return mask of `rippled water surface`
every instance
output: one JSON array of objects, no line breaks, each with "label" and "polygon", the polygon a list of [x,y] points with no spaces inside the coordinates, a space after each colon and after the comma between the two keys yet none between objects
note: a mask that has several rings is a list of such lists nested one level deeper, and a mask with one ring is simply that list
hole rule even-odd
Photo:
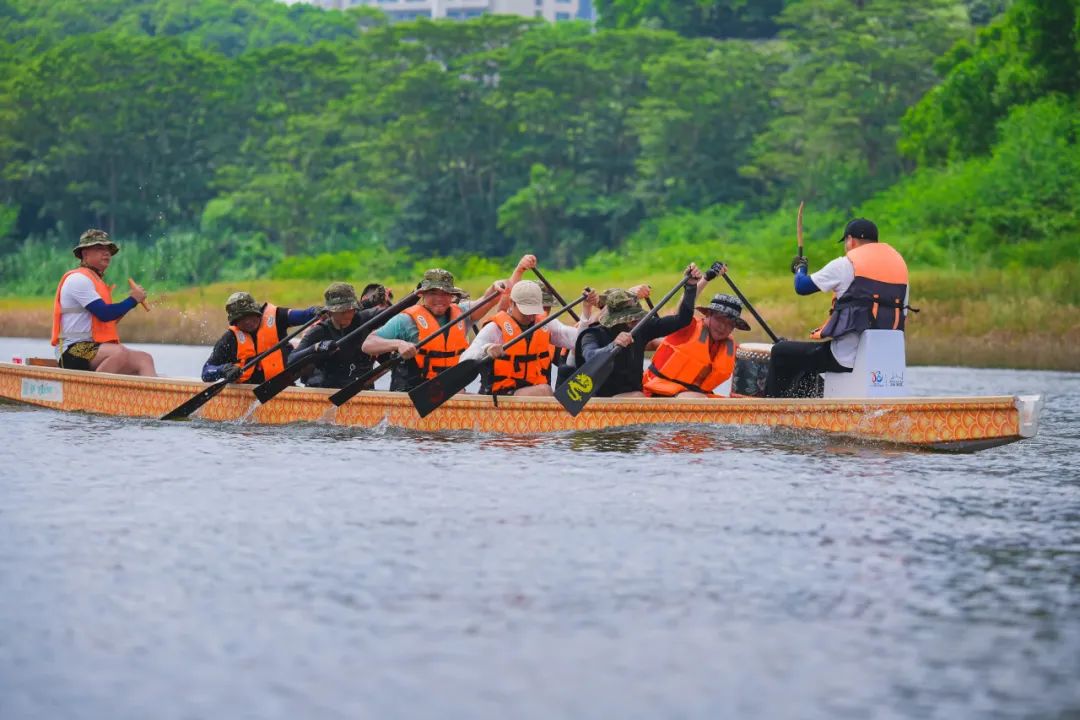
[{"label": "rippled water surface", "polygon": [[[1045,394],[1039,438],[970,455],[929,454],[838,442],[821,435],[762,429],[662,427],[526,438],[356,430],[314,425],[278,428],[197,422],[174,424],[85,416],[0,404],[0,718],[661,718],[887,718],[1078,717],[1080,708],[1080,374],[915,367],[908,374],[920,394]],[[162,371],[193,375],[207,349],[156,348]],[[13,343],[0,340],[0,356],[7,360]]]}]

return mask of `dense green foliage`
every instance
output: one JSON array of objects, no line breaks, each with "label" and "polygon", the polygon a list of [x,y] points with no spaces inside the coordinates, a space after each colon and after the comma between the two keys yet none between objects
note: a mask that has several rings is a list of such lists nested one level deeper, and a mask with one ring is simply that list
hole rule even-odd
[{"label": "dense green foliage", "polygon": [[503,16],[460,22],[387,24],[376,10],[329,11],[262,0],[0,0],[0,290],[46,293],[70,261],[69,249],[82,228],[105,227],[124,245],[119,272],[172,286],[262,275],[284,278],[332,277],[336,266],[365,267],[379,277],[403,277],[432,257],[479,271],[491,260],[533,250],[550,266],[682,263],[714,254],[756,267],[782,268],[793,244],[794,206],[808,200],[807,230],[823,261],[841,224],[852,212],[866,213],[919,264],[1051,264],[1077,250],[1080,210],[1078,0],[1003,0],[693,0],[609,0],[597,3],[601,28]]}]

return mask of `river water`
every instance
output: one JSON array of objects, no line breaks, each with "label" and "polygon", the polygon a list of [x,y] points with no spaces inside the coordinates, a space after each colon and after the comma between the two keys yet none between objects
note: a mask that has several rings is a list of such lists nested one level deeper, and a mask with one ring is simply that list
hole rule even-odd
[{"label": "river water", "polygon": [[[298,426],[158,422],[92,417],[0,403],[0,719],[55,718],[850,718],[1065,718],[1080,713],[1080,374],[913,367],[908,376],[918,394],[1045,394],[1039,437],[967,456],[900,451],[782,430],[651,428],[524,438]],[[195,375],[207,348],[152,347],[164,374]],[[40,343],[0,339],[0,358],[44,352]]]}]

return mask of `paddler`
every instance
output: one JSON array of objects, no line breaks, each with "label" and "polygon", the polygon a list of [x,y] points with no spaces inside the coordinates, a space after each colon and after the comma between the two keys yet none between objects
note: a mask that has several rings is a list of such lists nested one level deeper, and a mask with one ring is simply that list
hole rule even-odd
[{"label": "paddler", "polygon": [[817,272],[808,275],[808,261],[802,256],[794,258],[791,265],[795,291],[800,295],[808,295],[822,291],[833,291],[833,299],[830,314],[825,324],[811,332],[811,337],[826,342],[802,342],[782,340],[772,347],[765,393],[769,397],[789,397],[817,395],[816,382],[804,382],[805,376],[825,372],[852,372],[861,332],[870,329],[904,330],[908,297],[908,269],[899,251],[878,240],[878,229],[874,223],[864,218],[856,218],[848,223],[840,240],[844,244],[845,254],[833,260]]},{"label": "paddler", "polygon": [[[352,285],[342,282],[333,282],[324,291],[325,308],[330,320],[315,324],[304,336],[299,346],[290,357],[290,361],[295,362],[310,354],[315,354],[319,359],[315,360],[312,374],[303,381],[308,387],[342,388],[373,368],[373,358],[362,351],[359,342],[353,343],[348,347],[338,348],[330,352],[331,343],[342,338],[366,323],[384,310],[379,301],[363,310]],[[381,301],[385,302],[386,294],[383,288]]]},{"label": "paddler", "polygon": [[[407,392],[426,380],[455,365],[469,345],[463,323],[456,323],[447,331],[418,350],[418,343],[471,308],[471,302],[454,303],[455,285],[453,275],[447,270],[435,268],[427,270],[417,288],[420,295],[419,302],[388,321],[384,326],[368,336],[362,344],[362,351],[374,357],[395,351],[408,362],[402,362],[393,367],[390,390]],[[505,292],[505,281],[496,281],[485,292],[485,296],[493,292]],[[497,302],[491,302],[492,310]],[[479,321],[474,315],[471,320]]]},{"label": "paddler", "polygon": [[302,325],[323,311],[322,306],[313,306],[306,309],[292,309],[276,306],[268,302],[260,304],[248,292],[236,292],[229,296],[225,305],[229,327],[217,342],[202,369],[202,381],[207,382],[225,379],[235,382],[260,384],[283,371],[288,360],[289,346],[269,354],[254,367],[241,372],[240,366],[254,356],[285,338],[289,327]]},{"label": "paddler", "polygon": [[656,351],[642,380],[644,394],[650,397],[718,397],[712,392],[732,376],[738,344],[731,336],[734,329],[749,331],[751,326],[741,317],[742,305],[737,297],[726,294],[715,294],[708,305],[696,307],[701,315],[684,328],[665,337]]},{"label": "paddler", "polygon": [[[510,309],[500,311],[482,328],[461,359],[480,360],[485,354],[494,359],[481,375],[481,394],[529,396],[552,396],[553,392],[549,382],[553,347],[572,348],[578,335],[578,328],[555,321],[536,331],[526,340],[520,341],[505,350],[501,347],[546,318],[542,287],[534,281],[518,280],[509,293]],[[596,294],[592,293],[585,303],[596,302]]]},{"label": "paddler", "polygon": [[114,304],[111,295],[113,287],[105,283],[104,275],[113,257],[120,249],[102,229],[87,229],[72,252],[80,261],[80,266],[64,274],[58,285],[54,301],[51,343],[56,349],[58,362],[62,368],[144,376],[156,376],[154,361],[148,353],[131,349],[120,344],[117,326],[119,321],[139,303],[145,303],[146,291],[136,283],[130,280],[130,296]]},{"label": "paddler", "polygon": [[647,313],[641,306],[637,295],[627,290],[613,289],[604,292],[605,304],[598,323],[581,332],[576,343],[575,355],[579,367],[613,343],[629,350],[616,356],[612,373],[596,393],[596,397],[642,397],[642,376],[645,348],[651,340],[663,337],[680,330],[690,324],[694,316],[694,303],[698,292],[708,282],[696,265],[691,263],[685,272],[691,281],[685,287],[682,300],[676,314],[662,317],[655,316],[633,336],[630,332]]}]

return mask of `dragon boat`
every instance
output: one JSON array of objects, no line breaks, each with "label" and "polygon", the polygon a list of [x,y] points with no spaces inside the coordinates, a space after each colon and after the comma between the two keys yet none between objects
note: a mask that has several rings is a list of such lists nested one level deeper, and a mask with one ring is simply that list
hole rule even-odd
[{"label": "dragon boat", "polygon": [[[751,397],[708,399],[646,398],[635,399],[595,398],[576,418],[568,414],[554,398],[500,398],[496,406],[489,396],[460,394],[425,418],[420,418],[405,393],[364,391],[337,408],[328,401],[333,390],[295,387],[287,389],[264,405],[257,402],[250,385],[231,385],[203,406],[193,417],[205,421],[275,424],[318,422],[361,427],[391,426],[421,431],[471,431],[508,434],[532,434],[649,425],[761,426],[811,430],[862,440],[936,450],[970,452],[1013,442],[1036,435],[1042,396],[922,397],[851,399],[770,399]],[[27,364],[0,362],[0,399],[60,410],[139,418],[159,418],[208,385],[195,379],[148,378],[79,371]]]}]

